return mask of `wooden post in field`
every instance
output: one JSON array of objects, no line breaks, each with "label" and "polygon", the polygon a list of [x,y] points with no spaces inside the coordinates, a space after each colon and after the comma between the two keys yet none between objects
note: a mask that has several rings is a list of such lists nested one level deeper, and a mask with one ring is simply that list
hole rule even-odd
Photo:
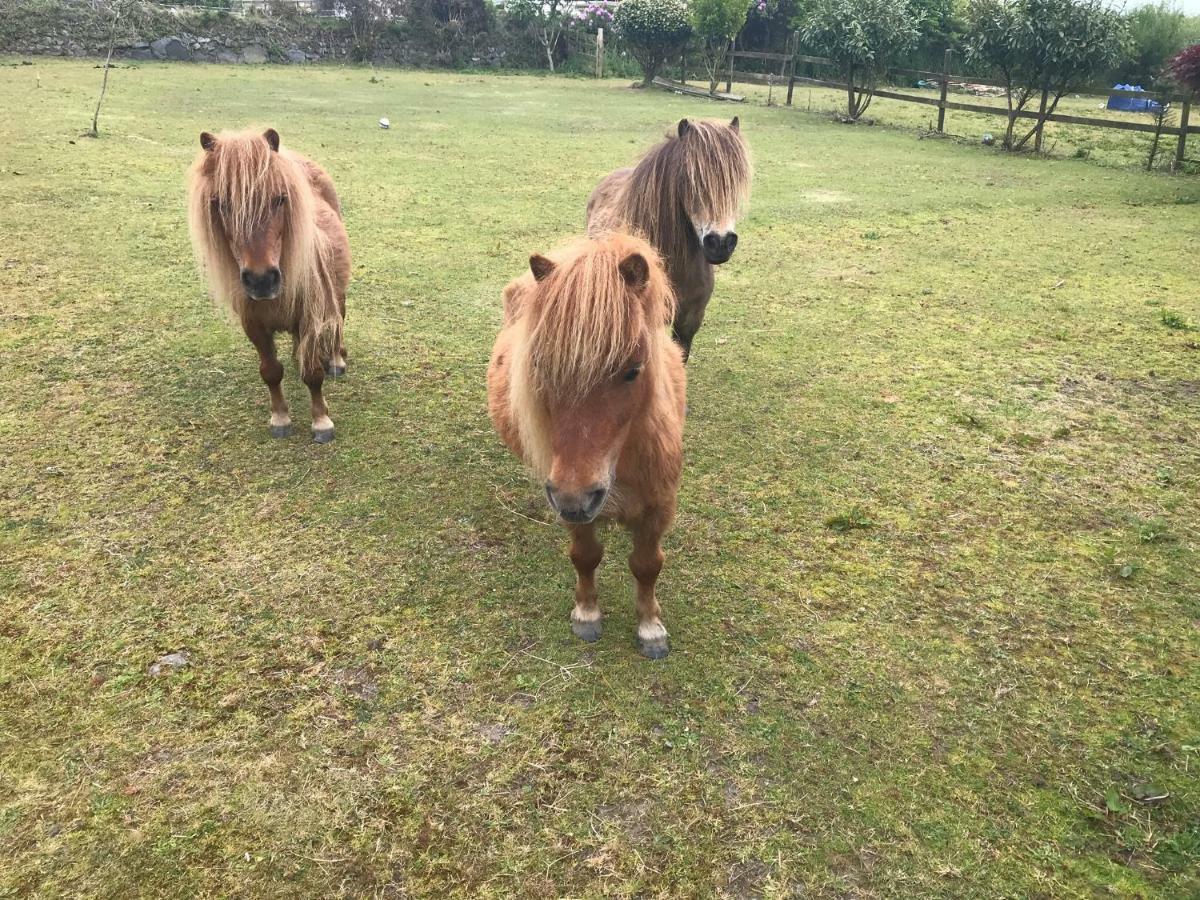
[{"label": "wooden post in field", "polygon": [[735,50],[735,40],[731,40],[729,46],[729,66],[726,87],[726,93],[732,93],[734,66],[735,60],[734,56]]},{"label": "wooden post in field", "polygon": [[604,74],[604,28],[598,28],[596,42],[595,67],[596,78],[603,78]]},{"label": "wooden post in field", "polygon": [[799,45],[799,32],[793,32],[789,45],[790,49],[789,76],[786,103],[788,106],[792,106],[793,92],[795,81],[795,75],[796,57],[798,53]]},{"label": "wooden post in field", "polygon": [[854,95],[854,67],[852,63],[847,66],[847,86],[848,98],[847,117],[850,119],[855,119],[856,115]]},{"label": "wooden post in field", "polygon": [[1039,117],[1036,125],[1035,144],[1034,152],[1041,152],[1043,144],[1043,135],[1046,111],[1048,103],[1048,88],[1044,87],[1041,94],[1039,112]]},{"label": "wooden post in field", "polygon": [[1186,150],[1186,143],[1187,139],[1190,108],[1190,103],[1193,95],[1190,93],[1183,98],[1179,124],[1179,133],[1175,157],[1175,168],[1178,169],[1183,162]]},{"label": "wooden post in field", "polygon": [[686,76],[687,72],[686,61],[686,49],[681,51],[679,79],[678,79],[681,84],[686,84]]},{"label": "wooden post in field", "polygon": [[940,134],[944,132],[948,86],[950,74],[953,51],[950,49],[945,49],[942,72],[940,83],[940,93],[937,124],[937,130]]}]

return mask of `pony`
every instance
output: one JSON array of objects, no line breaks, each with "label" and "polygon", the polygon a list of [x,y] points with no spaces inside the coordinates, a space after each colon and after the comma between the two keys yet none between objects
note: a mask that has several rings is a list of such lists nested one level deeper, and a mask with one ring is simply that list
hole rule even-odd
[{"label": "pony", "polygon": [[665,657],[670,649],[654,587],[664,562],[661,540],[674,518],[681,471],[686,379],[681,353],[666,331],[675,309],[669,281],[657,252],[641,238],[615,234],[580,241],[547,256],[532,255],[528,273],[510,283],[504,291],[504,322],[494,346],[487,375],[489,415],[501,439],[541,480],[549,506],[571,535],[569,555],[578,576],[570,625],[575,635],[588,643],[599,639],[602,629],[595,574],[604,553],[595,533],[597,521],[615,520],[632,532],[631,572],[637,583],[637,636],[640,652],[651,660]]},{"label": "pony", "polygon": [[695,334],[701,326],[714,285],[713,267],[729,261],[737,245],[736,220],[747,206],[754,167],[737,116],[730,123],[682,118],[673,134],[647,152],[634,167],[620,169],[606,176],[593,191],[587,205],[587,230],[593,238],[610,231],[628,231],[647,239],[663,257],[677,304],[672,330],[687,362]]},{"label": "pony", "polygon": [[200,133],[201,150],[188,174],[188,226],[198,265],[214,299],[235,315],[260,358],[259,373],[269,389],[271,408],[269,431],[276,438],[291,434],[291,418],[280,386],[284,369],[276,354],[275,333],[290,332],[302,379],[311,393],[312,435],[317,444],[332,441],[335,432],[323,394],[324,376],[345,374],[347,353],[344,342],[345,297],[350,273],[350,251],[338,197],[329,175],[316,163],[281,146],[279,134],[273,128],[261,132]]}]

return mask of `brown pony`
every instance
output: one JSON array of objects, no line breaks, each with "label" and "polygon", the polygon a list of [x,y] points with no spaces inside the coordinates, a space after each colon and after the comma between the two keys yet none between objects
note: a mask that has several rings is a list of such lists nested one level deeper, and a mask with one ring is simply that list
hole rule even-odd
[{"label": "brown pony", "polygon": [[635,167],[617,170],[601,181],[589,199],[587,214],[588,234],[593,237],[616,230],[639,234],[651,243],[663,257],[677,304],[672,329],[687,361],[694,336],[700,327],[714,286],[713,266],[727,262],[737,245],[736,220],[748,203],[753,164],[736,116],[730,123],[681,119],[675,133],[646,153]]},{"label": "brown pony", "polygon": [[599,240],[585,240],[550,256],[531,256],[530,272],[509,284],[504,293],[504,324],[494,347],[488,374],[489,413],[500,438],[543,480],[548,503],[571,533],[570,558],[578,574],[571,628],[584,641],[598,640],[602,629],[594,574],[604,552],[594,533],[597,518],[616,519],[632,532],[633,549],[628,562],[637,583],[638,640],[641,652],[654,660],[668,655],[667,633],[661,622],[654,586],[664,561],[660,540],[673,520],[681,469],[686,380],[681,355],[664,328],[674,312],[670,286],[657,253],[643,240],[615,233]]},{"label": "brown pony", "polygon": [[262,133],[200,134],[201,152],[190,169],[188,181],[190,234],[197,259],[214,299],[228,306],[259,353],[261,377],[268,386],[271,400],[270,434],[282,438],[291,432],[291,419],[280,386],[284,369],[275,352],[275,333],[290,332],[303,380],[310,390],[313,439],[320,444],[334,439],[334,429],[322,392],[324,376],[344,374],[346,352],[343,340],[345,297],[350,271],[349,245],[336,192],[328,175],[314,162],[281,146],[278,133],[272,128]]}]

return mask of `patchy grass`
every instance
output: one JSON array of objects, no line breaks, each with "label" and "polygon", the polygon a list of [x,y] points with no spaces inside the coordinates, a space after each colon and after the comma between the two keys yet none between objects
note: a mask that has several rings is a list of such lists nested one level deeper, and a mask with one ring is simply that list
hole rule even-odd
[{"label": "patchy grass", "polygon": [[[726,108],[590,81],[356,70],[138,65],[113,71],[100,140],[82,140],[100,75],[88,62],[0,68],[0,126],[0,498],[0,895],[705,896],[1183,897],[1200,890],[1200,621],[1198,437],[1200,354],[1188,333],[1161,327],[1162,303],[1197,321],[1193,257],[1198,184],[1072,162],[1016,158],[764,106],[740,110],[758,162],[755,200],[735,260],[724,269],[691,365],[686,474],[661,592],[675,653],[657,665],[636,655],[626,539],[613,534],[601,586],[609,624],[601,643],[583,647],[568,631],[572,571],[537,490],[491,434],[482,377],[500,315],[499,290],[529,256],[579,231],[589,188],[680,118]],[[267,123],[329,167],[343,194],[355,257],[348,335],[353,368],[328,392],[339,436],[332,446],[267,438],[267,403],[250,346],[211,309],[190,265],[181,183],[201,128]],[[825,523],[861,506],[873,527],[837,535]],[[303,388],[289,372],[288,397],[303,412]]]}]

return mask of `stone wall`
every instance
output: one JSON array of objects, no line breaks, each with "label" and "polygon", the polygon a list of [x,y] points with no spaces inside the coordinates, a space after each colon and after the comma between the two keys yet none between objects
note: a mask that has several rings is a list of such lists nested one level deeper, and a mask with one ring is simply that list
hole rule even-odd
[{"label": "stone wall", "polygon": [[[300,15],[283,17],[237,16],[206,10],[172,9],[145,4],[128,6],[118,25],[114,56],[126,59],[235,63],[276,63],[295,64],[359,60],[362,55],[346,22]],[[107,51],[111,19],[84,0],[0,0],[0,52],[22,55],[104,56]],[[512,56],[505,48],[488,46],[472,49],[468,59],[451,59],[444,53],[405,36],[400,29],[388,29],[377,39],[369,55],[373,63],[423,66],[452,64],[499,65]]]}]

